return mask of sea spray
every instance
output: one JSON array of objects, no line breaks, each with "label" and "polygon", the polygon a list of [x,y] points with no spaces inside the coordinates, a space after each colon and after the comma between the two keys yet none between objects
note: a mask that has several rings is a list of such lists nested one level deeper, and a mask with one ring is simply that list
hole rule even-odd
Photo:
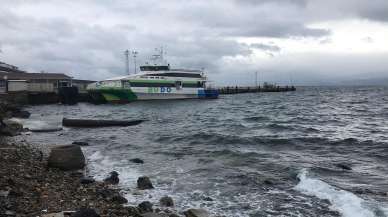
[{"label": "sea spray", "polygon": [[350,192],[334,187],[323,181],[317,178],[309,177],[307,169],[303,169],[298,175],[300,181],[295,187],[295,189],[305,194],[315,196],[321,199],[325,199],[329,200],[332,205],[331,208],[338,211],[345,217],[376,217],[375,213],[362,198],[359,197]]}]

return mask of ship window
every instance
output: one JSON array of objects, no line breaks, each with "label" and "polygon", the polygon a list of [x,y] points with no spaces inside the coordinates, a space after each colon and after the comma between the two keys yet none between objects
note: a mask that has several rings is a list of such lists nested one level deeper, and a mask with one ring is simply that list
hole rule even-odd
[{"label": "ship window", "polygon": [[130,85],[132,87],[173,87],[176,85],[173,83],[157,83],[151,82],[153,83],[141,82],[131,82]]},{"label": "ship window", "polygon": [[198,84],[196,83],[183,83],[183,87],[190,88],[197,88],[198,86]]},{"label": "ship window", "polygon": [[182,87],[182,81],[176,81],[175,84],[176,89],[181,89]]},{"label": "ship window", "polygon": [[130,88],[130,84],[129,81],[122,81],[122,84],[123,88]]},{"label": "ship window", "polygon": [[161,76],[161,75],[165,76],[174,77],[181,77],[196,78],[200,78],[202,77],[201,74],[195,73],[178,73],[169,72],[165,73],[162,73],[164,74],[158,73],[153,74],[151,75],[157,76]]}]

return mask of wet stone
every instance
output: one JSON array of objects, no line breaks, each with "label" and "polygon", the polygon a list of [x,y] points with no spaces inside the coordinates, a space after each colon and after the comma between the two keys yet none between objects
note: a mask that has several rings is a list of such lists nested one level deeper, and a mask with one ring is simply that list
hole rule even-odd
[{"label": "wet stone", "polygon": [[150,177],[142,176],[144,177],[139,177],[137,181],[137,187],[142,190],[148,189],[152,189],[154,188],[149,178]]},{"label": "wet stone", "polygon": [[208,212],[206,210],[202,209],[190,209],[186,211],[185,210],[184,215],[187,217],[208,217],[210,216]]},{"label": "wet stone", "polygon": [[84,177],[80,179],[80,183],[83,184],[90,184],[95,182],[94,178],[90,177]]},{"label": "wet stone", "polygon": [[202,199],[205,201],[213,201],[215,200],[210,197],[207,196]]},{"label": "wet stone", "polygon": [[78,211],[71,215],[71,217],[100,217],[99,213],[98,215],[97,212],[93,209],[88,208],[84,208],[79,210]]},{"label": "wet stone", "polygon": [[117,184],[119,183],[119,179],[118,176],[119,176],[118,172],[114,171],[113,170],[110,174],[110,176],[104,179],[104,183],[105,182],[109,184]]},{"label": "wet stone", "polygon": [[167,217],[167,215],[164,215],[156,213],[150,212],[148,212],[143,214],[140,216],[145,217]]},{"label": "wet stone", "polygon": [[139,164],[144,164],[144,161],[142,159],[138,158],[134,158],[130,160],[131,162]]},{"label": "wet stone", "polygon": [[174,203],[172,198],[168,196],[165,196],[161,198],[160,201],[160,205],[162,206],[169,207],[173,207],[174,205]]},{"label": "wet stone", "polygon": [[117,195],[113,196],[111,200],[116,203],[120,204],[124,204],[128,202],[128,200],[122,196],[120,195]]},{"label": "wet stone", "polygon": [[337,164],[336,165],[336,166],[344,170],[352,170],[351,166],[345,163],[339,163]]},{"label": "wet stone", "polygon": [[75,141],[71,144],[82,146],[89,146],[89,143],[88,142],[80,141]]},{"label": "wet stone", "polygon": [[148,201],[143,201],[145,202],[140,203],[138,206],[140,212],[143,213],[152,212],[153,210],[153,205],[152,203]]},{"label": "wet stone", "polygon": [[115,195],[115,191],[111,189],[98,189],[96,192],[98,196],[99,196],[105,199],[108,198],[110,198],[114,196]]},{"label": "wet stone", "polygon": [[62,170],[72,170],[83,169],[85,165],[85,158],[82,151],[80,147],[76,145],[63,145],[65,146],[60,146],[52,148],[52,149],[49,156],[48,162],[48,166],[52,168],[58,168]]},{"label": "wet stone", "polygon": [[265,179],[263,183],[267,185],[274,185],[274,182],[272,180],[268,179],[266,179],[266,181]]}]

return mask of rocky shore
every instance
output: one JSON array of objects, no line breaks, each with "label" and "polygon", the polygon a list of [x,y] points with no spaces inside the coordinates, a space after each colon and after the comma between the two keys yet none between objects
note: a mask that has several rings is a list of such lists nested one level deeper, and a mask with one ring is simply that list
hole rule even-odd
[{"label": "rocky shore", "polygon": [[124,207],[122,204],[126,202],[120,195],[119,191],[108,184],[103,182],[84,182],[84,173],[77,171],[65,171],[47,166],[47,160],[41,150],[27,144],[23,144],[7,141],[2,141],[0,148],[0,186],[0,216],[42,216],[49,213],[55,213],[63,211],[75,211],[90,208],[94,210],[101,216],[141,216],[141,212],[135,207]]},{"label": "rocky shore", "polygon": [[[14,114],[23,115],[23,118],[28,118],[29,114],[16,107],[0,103],[0,216],[31,217],[29,216],[58,217],[72,216],[77,217],[114,217],[118,216],[149,217],[180,217],[173,209],[174,203],[172,198],[167,196],[160,199],[159,208],[154,209],[153,204],[147,201],[142,201],[137,207],[126,206],[127,200],[121,195],[117,185],[119,181],[119,173],[112,171],[107,171],[107,178],[103,181],[96,181],[91,177],[87,177],[86,172],[82,167],[86,164],[81,151],[76,152],[81,156],[61,157],[60,153],[66,150],[80,150],[80,144],[74,144],[69,147],[60,147],[58,152],[58,147],[32,145],[17,137],[13,137],[23,131],[23,127],[13,122],[8,122],[8,118],[15,116]],[[205,217],[210,215],[204,210],[198,209],[190,209],[181,214],[187,217]],[[137,184],[139,190],[153,188],[151,181],[148,177],[139,177]],[[80,161],[80,168],[63,167],[67,157],[74,164],[76,158]],[[135,159],[140,163],[141,159]]]}]

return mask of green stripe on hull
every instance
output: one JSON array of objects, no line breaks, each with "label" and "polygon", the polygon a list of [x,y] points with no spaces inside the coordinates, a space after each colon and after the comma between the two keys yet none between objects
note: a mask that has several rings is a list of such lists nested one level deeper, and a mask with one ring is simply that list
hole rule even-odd
[{"label": "green stripe on hull", "polygon": [[[134,83],[162,83],[171,84],[175,84],[176,80],[153,80],[137,79],[130,79],[129,82]],[[182,81],[183,84],[195,84],[199,81]]]},{"label": "green stripe on hull", "polygon": [[100,88],[102,89],[95,90],[93,91],[100,92],[103,97],[104,97],[106,101],[111,102],[128,102],[132,101],[137,100],[137,96],[134,94],[132,90],[128,89],[124,89],[104,88]]}]

